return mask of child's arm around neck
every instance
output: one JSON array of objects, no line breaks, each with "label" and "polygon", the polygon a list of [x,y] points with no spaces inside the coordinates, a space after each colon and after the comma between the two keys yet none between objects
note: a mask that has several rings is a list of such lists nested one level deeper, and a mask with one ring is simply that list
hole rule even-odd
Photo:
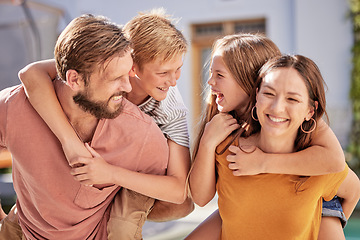
[{"label": "child's arm around neck", "polygon": [[84,145],[77,136],[74,130],[70,124],[57,98],[52,81],[57,76],[55,64],[55,60],[51,59],[33,63],[28,65],[19,71],[19,78],[22,82],[29,100],[34,108],[61,142],[66,156],[70,165],[74,162],[76,157],[80,156],[87,157],[91,157],[91,154],[89,153]]},{"label": "child's arm around neck", "polygon": [[318,123],[318,130],[316,134],[314,134],[311,146],[301,151],[287,154],[268,154],[263,152],[259,149],[257,149],[252,153],[248,154],[243,152],[237,148],[231,147],[228,149],[236,155],[229,155],[228,159],[235,163],[232,168],[236,176],[247,175],[253,175],[262,173],[288,174],[309,176],[316,175],[320,175],[339,172],[345,168],[345,157],[342,148],[335,135],[326,123],[322,119]]}]

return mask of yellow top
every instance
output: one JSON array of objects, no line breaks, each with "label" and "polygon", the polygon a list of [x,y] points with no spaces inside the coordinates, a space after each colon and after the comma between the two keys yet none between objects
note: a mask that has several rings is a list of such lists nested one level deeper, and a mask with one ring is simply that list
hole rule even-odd
[{"label": "yellow top", "polygon": [[[216,157],[216,164],[218,175],[217,186],[219,211],[223,222],[222,227],[221,239],[243,239],[247,240],[254,239],[271,239],[282,240],[299,239],[316,240],[320,226],[322,207],[322,198],[328,201],[334,197],[340,185],[347,175],[348,171],[347,165],[345,170],[340,173],[309,177],[296,191],[296,186],[300,176],[280,174],[261,174],[253,176],[244,176],[240,177],[234,176],[232,172],[228,167],[229,162],[225,159],[229,152],[228,150],[223,154]],[[220,151],[230,141],[231,137],[230,137],[219,146]],[[237,139],[233,144],[238,145]]]}]

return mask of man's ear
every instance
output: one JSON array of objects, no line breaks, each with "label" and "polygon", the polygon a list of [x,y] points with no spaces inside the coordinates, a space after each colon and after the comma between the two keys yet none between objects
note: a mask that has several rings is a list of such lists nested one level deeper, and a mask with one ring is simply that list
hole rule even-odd
[{"label": "man's ear", "polygon": [[82,79],[76,70],[71,69],[66,72],[66,82],[69,87],[74,91],[78,91],[84,84],[82,83],[84,83]]}]

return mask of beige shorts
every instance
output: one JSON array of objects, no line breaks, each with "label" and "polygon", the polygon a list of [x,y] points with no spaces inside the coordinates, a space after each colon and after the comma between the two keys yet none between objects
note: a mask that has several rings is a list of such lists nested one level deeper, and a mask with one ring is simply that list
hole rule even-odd
[{"label": "beige shorts", "polygon": [[[113,203],[107,228],[108,235],[108,239],[113,240],[117,239],[122,240],[138,240],[142,239],[142,228],[153,205],[155,200],[151,198],[130,190],[122,188],[117,194],[113,202]],[[18,220],[16,205],[13,206],[7,217],[0,222],[0,240],[25,240],[20,226]]]},{"label": "beige shorts", "polygon": [[110,214],[110,218],[107,225],[108,235],[108,240],[142,240],[142,228],[147,218],[147,216],[151,210],[153,206],[155,201],[154,199],[124,188],[122,188],[117,194],[114,200]]},{"label": "beige shorts", "polygon": [[16,205],[14,205],[8,215],[8,216],[3,219],[0,223],[0,240],[25,240],[25,237],[24,237],[20,226],[18,222],[18,218]]}]

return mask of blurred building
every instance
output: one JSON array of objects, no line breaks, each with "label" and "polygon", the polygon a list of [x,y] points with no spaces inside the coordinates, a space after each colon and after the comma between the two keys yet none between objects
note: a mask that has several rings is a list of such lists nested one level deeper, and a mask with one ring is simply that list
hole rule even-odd
[{"label": "blurred building", "polygon": [[195,127],[201,108],[201,94],[203,87],[207,80],[207,69],[202,68],[208,59],[211,46],[214,40],[225,34],[230,34],[238,32],[263,32],[275,42],[284,53],[293,53],[302,54],[311,58],[318,64],[328,85],[327,98],[331,126],[343,146],[347,145],[351,121],[351,104],[348,97],[351,71],[351,49],[353,40],[351,22],[348,16],[348,4],[346,0],[199,0],[168,1],[164,0],[137,0],[132,2],[115,0],[100,1],[92,0],[45,0],[27,1],[26,5],[30,11],[32,18],[26,12],[23,5],[14,5],[13,1],[0,0],[0,89],[19,83],[17,72],[28,63],[36,60],[49,58],[53,58],[53,46],[59,33],[71,19],[85,13],[89,13],[105,15],[115,22],[124,24],[139,12],[157,7],[164,7],[168,13],[179,19],[177,27],[182,30],[189,42],[190,48],[185,60],[181,77],[178,81],[178,85],[190,113],[189,122],[191,128]]}]

